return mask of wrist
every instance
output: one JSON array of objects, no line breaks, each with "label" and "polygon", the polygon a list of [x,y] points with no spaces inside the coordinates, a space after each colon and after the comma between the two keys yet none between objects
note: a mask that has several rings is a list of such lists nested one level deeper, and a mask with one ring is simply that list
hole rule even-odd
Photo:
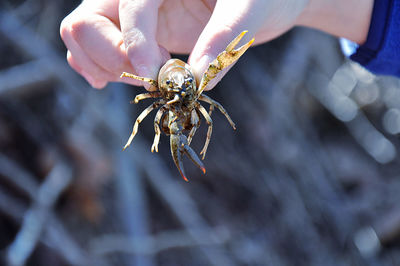
[{"label": "wrist", "polygon": [[321,30],[328,33],[339,37],[343,37],[359,44],[362,44],[366,41],[369,29],[373,7],[374,0],[365,0],[361,1],[357,0],[309,0],[308,4],[296,21],[296,25],[309,27]]}]

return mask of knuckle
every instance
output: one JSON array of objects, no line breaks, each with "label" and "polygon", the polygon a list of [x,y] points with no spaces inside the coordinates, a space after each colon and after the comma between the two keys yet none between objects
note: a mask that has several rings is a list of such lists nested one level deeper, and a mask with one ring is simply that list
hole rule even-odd
[{"label": "knuckle", "polygon": [[126,31],[124,33],[124,42],[126,47],[127,53],[129,57],[134,57],[138,56],[138,51],[141,46],[145,45],[145,38],[143,33],[139,30],[135,28],[133,28]]},{"label": "knuckle", "polygon": [[83,33],[84,35],[84,31],[87,26],[88,22],[86,19],[82,19],[76,18],[78,19],[74,19],[70,25],[70,33],[73,38],[77,41],[79,41],[80,37]]},{"label": "knuckle", "polygon": [[64,41],[71,38],[76,39],[74,40],[79,41],[80,35],[81,37],[90,22],[90,17],[86,16],[79,15],[74,12],[73,12],[63,19],[60,25],[60,33],[61,37]]},{"label": "knuckle", "polygon": [[70,25],[71,24],[70,19],[71,21],[70,16],[66,16],[62,21],[60,25],[60,35],[63,40],[67,39],[71,34]]},{"label": "knuckle", "polygon": [[71,38],[76,39],[77,35],[77,32],[81,31],[84,21],[80,19],[77,19],[75,15],[73,17],[71,13],[70,15],[63,19],[62,23],[61,21],[60,32],[61,37],[64,41]]}]

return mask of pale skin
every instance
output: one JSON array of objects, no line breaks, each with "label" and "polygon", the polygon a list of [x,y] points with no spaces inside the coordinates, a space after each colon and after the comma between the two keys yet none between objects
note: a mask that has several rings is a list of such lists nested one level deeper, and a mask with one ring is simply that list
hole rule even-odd
[{"label": "pale skin", "polygon": [[[198,81],[210,62],[224,49],[228,43],[244,30],[250,31],[241,42],[246,43],[255,36],[256,44],[264,43],[279,36],[295,26],[305,26],[318,29],[333,35],[347,38],[359,44],[365,43],[367,37],[374,0],[228,0],[85,0],[74,11],[63,20],[60,30],[62,38],[68,48],[67,59],[72,68],[80,74],[95,88],[102,88],[112,81],[120,81],[135,85],[145,85],[148,90],[152,88],[141,81],[127,78],[119,79],[123,71],[157,80],[158,69],[170,58],[170,53],[183,53],[190,54],[189,62]],[[216,84],[214,82],[205,89],[210,89]]]}]

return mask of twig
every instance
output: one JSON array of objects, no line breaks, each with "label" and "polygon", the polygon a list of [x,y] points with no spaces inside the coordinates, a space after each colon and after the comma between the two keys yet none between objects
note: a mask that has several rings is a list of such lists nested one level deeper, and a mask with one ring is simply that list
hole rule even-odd
[{"label": "twig", "polygon": [[100,266],[107,266],[108,264],[104,261],[92,256],[85,251],[71,238],[70,233],[67,232],[61,222],[54,216],[50,214],[48,225],[46,228],[45,234],[42,241],[48,246],[57,251],[61,254],[66,261],[72,265],[81,266],[93,265]]},{"label": "twig", "polygon": [[[174,177],[171,175],[169,170],[161,160],[157,157],[148,155],[144,150],[137,147],[138,154],[142,154],[144,171],[147,173],[147,177],[153,187],[168,205],[172,211],[187,231],[194,241],[200,244],[204,234],[203,232],[212,232],[207,223],[201,216],[199,211],[195,203],[181,184],[174,181]],[[210,248],[199,246],[199,249],[208,260],[211,265],[235,265],[235,263],[228,257],[224,255],[223,248],[214,247]]]},{"label": "twig", "polygon": [[35,61],[31,61],[26,63],[9,68],[0,72],[0,95],[5,94],[21,95],[27,93],[31,94],[37,92],[47,87],[42,85],[50,81],[54,76],[54,72],[49,70],[49,66],[52,62],[48,60],[44,59],[40,59]]},{"label": "twig", "polygon": [[[115,144],[114,156],[115,174],[117,178],[116,182],[118,197],[118,203],[119,213],[125,229],[129,238],[135,239],[148,237],[149,231],[149,223],[147,203],[146,197],[144,193],[143,179],[139,172],[137,161],[131,159],[131,151],[121,152],[120,145]],[[123,111],[123,108],[120,103],[124,101],[127,97],[125,93],[116,87],[122,88],[122,85],[114,85],[111,90],[113,102],[109,103],[110,108],[107,113],[109,118],[102,121],[117,132],[123,132],[123,129],[129,124],[127,116]],[[152,256],[142,256],[145,254],[135,254],[134,259],[127,262],[127,264],[142,266],[150,266],[155,264],[154,260]],[[121,141],[121,144],[124,140],[122,136],[117,134],[116,139]],[[119,117],[119,119],[113,119],[113,117]],[[127,248],[131,247],[128,244]]]},{"label": "twig", "polygon": [[12,184],[16,186],[30,197],[33,198],[36,196],[36,192],[38,188],[37,182],[36,182],[34,177],[14,161],[8,159],[5,155],[0,153],[0,176]]},{"label": "twig", "polygon": [[[330,171],[329,163],[319,145],[318,138],[313,138],[314,132],[307,132],[302,125],[302,115],[297,113],[294,109],[296,93],[293,88],[300,87],[312,52],[303,42],[304,37],[301,31],[296,33],[289,45],[288,52],[283,59],[282,67],[279,71],[280,76],[270,82],[254,85],[264,96],[259,99],[268,110],[270,125],[276,131],[280,132],[273,144],[282,153],[268,154],[271,161],[280,166],[277,170],[280,179],[286,180],[288,193],[281,192],[292,197],[289,202],[283,203],[289,209],[284,213],[288,215],[284,220],[294,232],[297,232],[296,226],[287,221],[296,221],[307,227],[300,232],[296,233],[297,237],[307,238],[305,252],[309,252],[318,247],[319,255],[311,254],[316,265],[324,261],[330,254],[329,246],[319,244],[323,241],[316,228],[309,225],[318,219],[318,214],[334,217],[338,227],[342,229],[353,225],[350,217],[341,218],[338,214],[339,210],[328,206],[342,206],[341,199],[336,186],[335,171]],[[253,71],[261,72],[263,77],[267,74],[262,66],[253,66]],[[255,80],[243,74],[244,84],[250,84]],[[326,206],[315,200],[316,196],[332,204]],[[307,154],[307,158],[300,157],[300,153]],[[258,156],[257,160],[265,160],[264,156]],[[341,240],[346,241],[344,230]],[[290,172],[284,171],[283,164]],[[281,195],[278,199],[285,202]],[[281,147],[287,146],[291,149],[285,149]],[[342,262],[337,261],[337,266]],[[292,154],[287,152],[292,150]],[[309,193],[311,191],[316,193]]]},{"label": "twig", "polygon": [[359,112],[354,119],[346,123],[347,128],[348,127],[349,131],[364,150],[372,157],[378,162],[384,164],[388,163],[394,160],[397,154],[395,146],[381,133],[376,129],[362,112]]},{"label": "twig", "polygon": [[15,220],[22,220],[24,211],[25,211],[26,207],[23,203],[20,202],[16,199],[10,196],[8,192],[3,190],[0,186],[0,211]]},{"label": "twig", "polygon": [[[56,250],[69,264],[76,266],[82,266],[91,265],[93,259],[89,256],[70,238],[69,233],[67,233],[60,221],[57,220],[57,218],[50,214],[48,224],[45,229],[44,237],[40,238],[39,240],[50,248]],[[14,198],[10,196],[7,192],[0,189],[0,211],[12,218],[17,222],[23,222],[24,214],[26,210],[26,206]],[[95,265],[103,265],[98,263]]]},{"label": "twig", "polygon": [[72,175],[71,170],[67,168],[64,164],[58,163],[53,169],[42,185],[38,188],[38,193],[32,208],[25,213],[21,228],[14,241],[9,247],[7,251],[7,261],[9,265],[24,265],[26,261],[33,251],[40,237],[48,218],[52,207],[61,192],[68,186],[72,179]]},{"label": "twig", "polygon": [[117,235],[106,235],[92,240],[91,244],[90,244],[92,252],[97,255],[106,255],[112,253],[118,252],[138,254],[156,254],[165,250],[175,248],[187,248],[200,246],[219,245],[223,244],[230,239],[227,230],[213,230],[209,231],[208,228],[205,232],[200,230],[198,232],[201,237],[196,240],[185,230],[165,231],[152,236],[140,238],[129,238],[125,236]]}]

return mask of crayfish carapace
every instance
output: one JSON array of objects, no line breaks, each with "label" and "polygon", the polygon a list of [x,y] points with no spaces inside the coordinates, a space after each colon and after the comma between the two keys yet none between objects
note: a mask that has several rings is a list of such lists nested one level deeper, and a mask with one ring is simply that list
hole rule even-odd
[{"label": "crayfish carapace", "polygon": [[[196,131],[200,125],[200,117],[203,116],[208,124],[208,129],[205,144],[200,154],[203,160],[205,156],[211,137],[213,123],[210,115],[216,106],[225,116],[233,128],[236,129],[234,123],[221,104],[207,96],[202,94],[207,85],[219,72],[232,64],[250,47],[254,40],[254,38],[236,50],[235,47],[239,42],[247,31],[244,31],[231,42],[224,51],[219,54],[215,60],[210,63],[208,68],[203,75],[199,86],[196,86],[196,80],[190,66],[184,62],[178,59],[169,59],[160,70],[158,76],[158,81],[148,78],[136,76],[125,72],[120,77],[128,77],[146,82],[159,89],[155,92],[148,92],[137,95],[134,100],[134,104],[146,98],[160,98],[144,110],[138,117],[133,127],[133,130],[124,148],[125,149],[130,145],[137,132],[139,124],[154,109],[159,108],[154,120],[155,137],[151,150],[158,152],[158,146],[161,132],[160,127],[165,134],[170,136],[170,146],[173,159],[181,175],[186,182],[188,180],[185,175],[182,159],[184,153],[205,173],[205,168],[202,162],[190,146],[191,141]],[[209,112],[200,104],[198,100],[211,104]],[[184,133],[184,131],[189,131],[188,137]]]}]

